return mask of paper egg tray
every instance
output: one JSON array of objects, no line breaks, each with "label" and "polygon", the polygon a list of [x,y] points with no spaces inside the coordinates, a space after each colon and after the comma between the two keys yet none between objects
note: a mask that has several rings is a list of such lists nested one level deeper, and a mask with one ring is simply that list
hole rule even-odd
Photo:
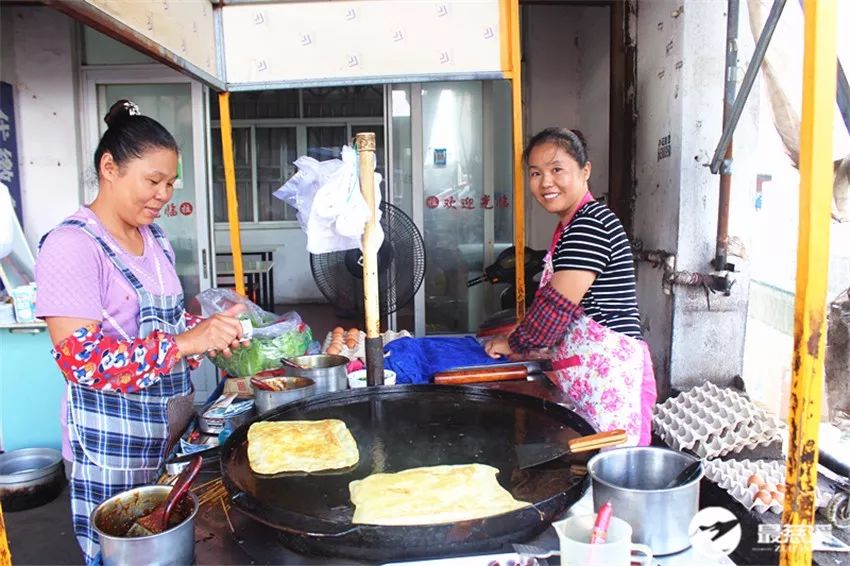
[{"label": "paper egg tray", "polygon": [[[748,485],[748,481],[753,474],[759,476],[766,484],[779,485],[785,485],[785,462],[776,460],[718,460],[704,461],[705,476],[725,490],[746,508],[761,513],[768,511],[777,514],[781,514],[783,507],[783,498],[772,497],[770,503],[765,503],[757,497],[759,489],[756,485]],[[817,507],[824,507],[828,504],[831,494],[825,490],[817,488],[815,495],[815,503]]]},{"label": "paper egg tray", "polygon": [[714,458],[742,450],[781,441],[779,421],[735,391],[719,388],[710,381],[653,407],[653,423],[655,432],[670,446],[678,450],[690,450],[703,459]]},{"label": "paper egg tray", "polygon": [[[354,347],[350,348],[344,345],[339,354],[353,360],[356,358],[365,358],[365,341],[366,335],[365,331],[361,330],[358,333],[357,343]],[[399,338],[412,336],[409,331],[403,330],[398,332],[389,330],[381,334],[383,346],[388,343]],[[332,331],[327,334],[323,344],[321,352],[326,353],[328,348],[331,344],[332,338]]]}]

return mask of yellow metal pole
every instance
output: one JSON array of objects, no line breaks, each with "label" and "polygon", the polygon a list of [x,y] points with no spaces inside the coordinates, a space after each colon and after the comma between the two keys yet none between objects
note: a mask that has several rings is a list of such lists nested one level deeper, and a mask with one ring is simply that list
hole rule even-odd
[{"label": "yellow metal pole", "polygon": [[780,555],[780,563],[784,565],[807,565],[812,563],[811,535],[815,517],[814,497],[817,478],[818,442],[823,382],[831,204],[832,192],[832,143],[836,80],[836,35],[837,5],[834,0],[806,0],[804,6],[804,55],[800,161],[800,213],[798,242],[793,361],[789,419],[789,448],[787,464],[785,505],[782,518],[783,534]]},{"label": "yellow metal pole", "polygon": [[[516,315],[518,321],[524,317],[526,291],[524,265],[525,261],[525,202],[523,166],[522,160],[523,140],[521,61],[520,22],[519,0],[507,0],[507,7],[503,11],[503,16],[507,21],[507,26],[502,26],[508,33],[509,72],[505,74],[511,79],[512,93],[513,153],[514,172],[513,181],[514,240],[516,267],[515,285],[516,289]],[[506,41],[502,38],[503,46]]]},{"label": "yellow metal pole", "polygon": [[11,554],[7,539],[4,518],[2,510],[2,505],[0,505],[0,566],[11,566]]},{"label": "yellow metal pole", "polygon": [[232,130],[229,107],[229,92],[221,92],[219,96],[220,124],[222,140],[222,151],[225,179],[228,219],[230,235],[231,251],[233,259],[236,290],[240,295],[245,295],[244,273],[242,257],[238,208],[238,199],[236,189],[232,134]]}]

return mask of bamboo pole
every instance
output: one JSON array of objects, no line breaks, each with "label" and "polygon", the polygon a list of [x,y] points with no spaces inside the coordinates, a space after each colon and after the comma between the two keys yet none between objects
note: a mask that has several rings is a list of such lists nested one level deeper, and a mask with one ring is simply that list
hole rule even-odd
[{"label": "bamboo pole", "polygon": [[11,566],[11,554],[7,539],[4,518],[1,503],[0,506],[0,566]]},{"label": "bamboo pole", "polygon": [[379,293],[378,274],[378,255],[379,247],[376,235],[378,204],[374,182],[376,141],[374,132],[363,132],[355,135],[355,145],[358,151],[360,188],[370,212],[362,238],[362,266],[363,270],[366,338],[365,348],[368,385],[382,385],[384,372],[383,361],[383,346],[380,333]]},{"label": "bamboo pole", "polygon": [[510,74],[512,93],[512,130],[514,174],[513,179],[514,240],[516,273],[515,278],[516,300],[516,314],[518,322],[525,316],[526,283],[525,278],[525,200],[522,156],[523,134],[520,23],[520,15],[519,0],[509,0],[509,8],[506,15],[508,22]]},{"label": "bamboo pole", "polygon": [[831,202],[832,192],[832,135],[836,81],[836,32],[837,6],[835,0],[806,0],[804,7],[804,51],[803,88],[800,155],[800,208],[791,393],[789,419],[789,448],[786,467],[786,495],[782,518],[783,534],[790,534],[781,538],[780,563],[784,565],[812,564],[811,538],[816,511],[814,501],[817,478],[818,442],[823,384]]},{"label": "bamboo pole", "polygon": [[220,92],[219,97],[220,123],[222,142],[222,153],[224,169],[228,219],[232,257],[234,266],[234,274],[236,291],[241,295],[245,296],[244,272],[241,245],[240,229],[238,209],[238,199],[236,189],[231,120],[229,104],[229,92]]}]

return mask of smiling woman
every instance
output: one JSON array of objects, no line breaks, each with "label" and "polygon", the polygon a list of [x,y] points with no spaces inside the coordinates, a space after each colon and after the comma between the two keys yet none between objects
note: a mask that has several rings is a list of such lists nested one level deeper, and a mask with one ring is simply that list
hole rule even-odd
[{"label": "smiling woman", "polygon": [[75,532],[88,561],[97,562],[98,540],[88,520],[97,504],[117,493],[151,481],[169,447],[177,439],[193,415],[193,397],[187,357],[216,350],[229,357],[231,348],[240,347],[241,328],[235,309],[201,320],[184,312],[183,292],[176,272],[174,250],[154,220],[172,196],[178,168],[178,147],[172,135],[157,121],[142,115],[134,103],[122,100],[114,104],[104,119],[109,126],[98,144],[94,160],[98,175],[98,195],[90,205],[81,208],[44,237],[35,267],[38,290],[37,316],[45,319],[54,347],[52,354],[68,383],[66,405],[63,409],[63,456],[71,461],[71,503]]}]

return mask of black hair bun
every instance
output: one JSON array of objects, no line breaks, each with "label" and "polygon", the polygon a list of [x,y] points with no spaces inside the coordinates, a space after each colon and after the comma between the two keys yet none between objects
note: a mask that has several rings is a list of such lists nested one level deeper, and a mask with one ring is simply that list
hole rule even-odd
[{"label": "black hair bun", "polygon": [[105,123],[110,127],[114,127],[131,117],[141,115],[141,113],[137,105],[129,100],[123,99],[114,103],[104,117]]}]

